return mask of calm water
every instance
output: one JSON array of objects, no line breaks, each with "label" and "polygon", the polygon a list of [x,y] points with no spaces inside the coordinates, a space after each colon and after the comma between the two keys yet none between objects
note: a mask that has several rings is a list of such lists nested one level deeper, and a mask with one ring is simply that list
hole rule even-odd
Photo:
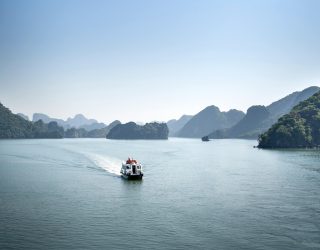
[{"label": "calm water", "polygon": [[[220,140],[204,143],[199,140],[179,139],[171,139],[167,141],[113,141],[102,139],[65,139],[61,140],[0,140],[0,249],[9,249],[146,249],[320,249],[320,151],[275,151],[254,149],[255,141],[245,140]],[[142,182],[136,181],[128,182],[119,177],[121,161],[129,156],[134,156],[144,164],[145,177]]]}]

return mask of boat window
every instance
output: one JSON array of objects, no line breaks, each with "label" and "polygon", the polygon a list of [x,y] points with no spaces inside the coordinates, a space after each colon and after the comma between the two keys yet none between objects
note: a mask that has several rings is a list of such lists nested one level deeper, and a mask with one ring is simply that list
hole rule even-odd
[{"label": "boat window", "polygon": [[125,167],[128,169],[130,169],[130,166]]},{"label": "boat window", "polygon": [[138,164],[137,169],[140,169],[140,166]]}]

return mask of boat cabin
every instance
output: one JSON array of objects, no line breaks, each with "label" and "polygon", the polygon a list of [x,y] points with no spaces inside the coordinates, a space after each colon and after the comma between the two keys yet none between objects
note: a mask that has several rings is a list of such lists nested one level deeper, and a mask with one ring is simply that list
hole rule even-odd
[{"label": "boat cabin", "polygon": [[141,164],[139,164],[136,160],[128,158],[128,159],[124,164],[123,162],[121,170],[120,172],[124,178],[129,179],[142,179],[143,173]]}]

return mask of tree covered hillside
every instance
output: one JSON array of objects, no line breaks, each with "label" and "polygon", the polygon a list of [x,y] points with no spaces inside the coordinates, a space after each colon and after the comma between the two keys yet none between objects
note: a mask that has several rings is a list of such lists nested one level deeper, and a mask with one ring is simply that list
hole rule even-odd
[{"label": "tree covered hillside", "polygon": [[315,94],[306,100],[294,107],[290,113],[281,117],[276,124],[273,125],[266,133],[262,134],[259,138],[259,143],[258,147],[263,148],[290,148],[311,147],[315,147],[320,146],[320,91]]},{"label": "tree covered hillside", "polygon": [[284,97],[279,100],[274,102],[268,106],[264,106],[256,105],[249,108],[244,118],[232,127],[225,129],[213,131],[208,137],[218,139],[227,138],[238,138],[257,139],[260,134],[266,132],[272,125],[276,123],[279,118],[284,115],[289,113],[292,109],[294,107],[314,94],[318,92],[320,88],[316,86],[312,86],[305,89],[301,91],[294,92],[289,95]]},{"label": "tree covered hillside", "polygon": [[112,128],[105,138],[110,139],[168,139],[168,135],[169,131],[166,123],[158,123],[154,122],[152,123],[148,123],[143,126],[137,125],[137,124],[133,122],[128,122],[130,123],[123,124],[119,124]]},{"label": "tree covered hillside", "polygon": [[20,116],[14,114],[7,108],[0,103],[0,137],[1,139],[36,138],[63,138],[64,134],[63,128],[58,126],[56,122],[51,122],[47,124],[40,120],[34,123],[26,120]]}]

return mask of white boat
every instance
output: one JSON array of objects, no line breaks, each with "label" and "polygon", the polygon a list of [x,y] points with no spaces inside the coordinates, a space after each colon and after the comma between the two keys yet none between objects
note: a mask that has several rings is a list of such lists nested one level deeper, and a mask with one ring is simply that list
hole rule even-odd
[{"label": "white boat", "polygon": [[143,176],[143,173],[142,166],[140,163],[133,159],[128,158],[128,160],[127,161],[122,163],[122,167],[120,172],[123,178],[130,180],[141,180]]}]

